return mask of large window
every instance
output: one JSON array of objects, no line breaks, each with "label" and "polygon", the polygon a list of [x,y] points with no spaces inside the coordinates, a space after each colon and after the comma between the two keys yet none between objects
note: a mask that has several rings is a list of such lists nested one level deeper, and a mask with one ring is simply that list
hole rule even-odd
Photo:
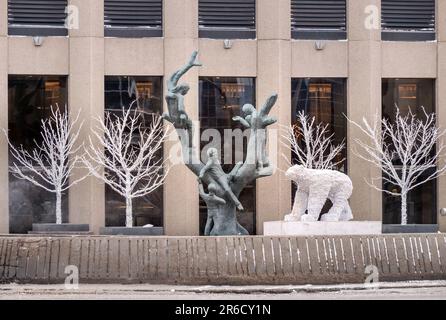
[{"label": "large window", "polygon": [[[394,119],[396,110],[395,105],[399,107],[401,114],[405,115],[409,109],[418,116],[424,116],[421,107],[422,105],[428,113],[435,112],[435,81],[431,79],[383,79],[382,84],[382,117],[390,119]],[[436,181],[432,180],[421,185],[415,189],[409,192],[407,210],[409,224],[436,224]],[[393,196],[383,192],[383,223],[388,224],[399,224],[401,221],[401,197]],[[384,183],[383,188],[393,191],[399,191],[397,186],[388,183]],[[424,173],[429,175],[429,172]]]},{"label": "large window", "polygon": [[221,0],[199,0],[199,36],[203,38],[212,38],[229,39],[233,38],[244,39],[252,39],[256,37],[256,0],[233,0],[229,1]]},{"label": "large window", "polygon": [[13,35],[40,36],[63,36],[67,35],[67,30],[65,26],[67,0],[26,1],[22,0],[8,0],[8,19],[9,29],[8,34]]},{"label": "large window", "polygon": [[104,16],[105,36],[116,37],[158,37],[162,36],[162,0],[140,0],[136,1],[118,0],[104,0]]},{"label": "large window", "polygon": [[[14,146],[23,145],[25,150],[30,151],[36,147],[34,141],[40,144],[42,140],[40,132],[41,120],[50,117],[50,107],[58,105],[60,109],[65,109],[67,101],[67,84],[66,77],[52,76],[9,76],[8,87],[8,117],[9,137]],[[36,186],[25,180],[18,179],[10,173],[9,178],[9,199],[10,233],[26,233],[31,230],[33,223],[52,223],[56,222],[55,211],[55,195]],[[68,221],[68,193],[64,193],[62,200],[62,213],[64,222]],[[9,154],[9,164],[14,163],[14,158]]]},{"label": "large window", "polygon": [[[202,151],[210,143],[220,151],[222,167],[225,172],[229,172],[234,166],[236,162],[243,161],[246,153],[247,144],[248,140],[247,133],[239,123],[232,120],[233,117],[241,115],[241,109],[244,104],[249,103],[255,105],[255,78],[234,78],[212,77],[204,77],[200,79],[200,105],[201,147]],[[255,234],[256,230],[256,194],[255,181],[244,189],[238,197],[246,211],[237,213],[237,218],[241,225],[251,234]],[[200,198],[200,234],[203,234],[207,216],[206,204]],[[239,137],[244,133],[245,134],[243,140],[234,138]],[[222,139],[214,138],[217,134]],[[210,141],[205,141],[208,137]]]},{"label": "large window", "polygon": [[[105,79],[105,110],[111,112],[116,112],[117,115],[121,113],[123,108],[129,108],[130,104],[135,101],[134,108],[141,112],[146,126],[150,125],[151,114],[161,114],[162,108],[162,77],[138,77],[116,76],[107,76]],[[163,188],[160,187],[147,196],[134,199],[133,205],[134,223],[135,226],[143,226],[147,224],[151,224],[155,226],[163,226]],[[105,191],[106,226],[125,226],[125,210],[126,206],[124,198],[109,187],[107,185]],[[162,149],[159,153],[159,157],[163,157]]]},{"label": "large window", "polygon": [[329,40],[346,39],[347,35],[346,29],[347,25],[346,12],[346,0],[333,0],[329,1],[311,0],[291,0],[291,18],[292,38],[297,39],[325,39]]},{"label": "large window", "polygon": [[382,24],[382,40],[389,40],[414,41],[419,40],[435,40],[435,26],[436,22],[435,15],[435,0],[413,0],[409,1],[405,0],[381,0],[382,16],[381,22]]},{"label": "large window", "polygon": [[[296,78],[292,80],[292,106],[291,113],[293,125],[297,123],[297,113],[303,111],[309,116],[315,118],[315,124],[321,123],[328,124],[329,134],[333,134],[333,143],[336,144],[346,143],[347,137],[347,125],[345,115],[347,114],[346,85],[346,80],[341,78]],[[346,158],[347,154],[346,148],[341,152],[334,161],[339,162]],[[345,159],[336,169],[346,173],[347,169],[347,163]],[[332,205],[328,199],[322,210],[322,214],[328,212]],[[296,186],[293,182],[292,187],[292,197],[293,201],[296,190]],[[291,162],[297,163],[297,159],[294,155]]]}]

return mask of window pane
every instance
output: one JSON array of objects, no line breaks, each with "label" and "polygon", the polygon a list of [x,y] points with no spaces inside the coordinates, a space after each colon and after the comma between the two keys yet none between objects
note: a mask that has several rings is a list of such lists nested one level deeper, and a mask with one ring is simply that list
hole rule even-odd
[{"label": "window pane", "polygon": [[[402,115],[406,115],[409,109],[418,116],[423,116],[422,105],[428,113],[435,112],[435,81],[431,79],[383,79],[382,84],[382,117],[394,120],[396,111],[395,105],[399,106]],[[436,181],[432,180],[421,185],[415,189],[409,192],[407,210],[409,224],[436,224]],[[401,220],[401,198],[383,193],[383,223],[388,224],[400,224]],[[384,183],[383,187],[388,190],[395,191],[399,191],[398,187],[388,183]],[[423,176],[428,175],[428,170]]]},{"label": "window pane", "polygon": [[[222,138],[220,146],[216,146],[220,151],[222,167],[225,172],[230,172],[236,162],[243,160],[246,152],[247,142],[247,138],[244,139],[243,146],[236,145],[233,140],[224,141],[225,130],[243,129],[239,122],[232,121],[232,118],[241,114],[241,108],[244,104],[249,103],[255,105],[255,78],[208,77],[200,78],[200,114],[201,134],[202,138],[206,129],[216,129]],[[237,219],[242,226],[247,229],[250,234],[255,234],[256,230],[256,192],[255,181],[244,189],[240,195],[239,199],[246,211],[237,214]],[[207,211],[205,202],[200,198],[200,234],[203,234],[207,216]],[[227,154],[225,158],[225,151],[232,151],[232,158],[229,162]],[[209,143],[201,141],[201,150]]]},{"label": "window pane", "polygon": [[[162,77],[142,77],[114,76],[107,76],[105,79],[105,110],[120,115],[123,107],[128,108],[135,101],[133,107],[143,114],[142,116],[146,127],[150,126],[150,121],[151,117],[144,117],[144,114],[161,114],[162,110]],[[163,226],[163,187],[159,187],[155,191],[148,195],[140,198],[133,199],[134,226],[140,226],[150,224],[157,226]],[[106,226],[125,226],[125,198],[114,191],[106,185],[105,190],[105,194]],[[163,157],[162,149],[159,153],[159,157]]]},{"label": "window pane", "polygon": [[[66,77],[52,76],[9,76],[8,87],[8,115],[9,137],[14,146],[23,145],[25,150],[30,151],[35,148],[34,140],[39,144],[43,141],[40,134],[41,120],[50,117],[50,107],[58,105],[60,109],[66,110],[67,94]],[[55,223],[55,195],[36,186],[27,181],[18,179],[9,174],[9,191],[10,233],[25,233],[32,229],[32,223]],[[68,221],[68,195],[66,191],[62,199],[62,213],[64,222]],[[15,161],[10,153],[9,158],[10,165]]]}]

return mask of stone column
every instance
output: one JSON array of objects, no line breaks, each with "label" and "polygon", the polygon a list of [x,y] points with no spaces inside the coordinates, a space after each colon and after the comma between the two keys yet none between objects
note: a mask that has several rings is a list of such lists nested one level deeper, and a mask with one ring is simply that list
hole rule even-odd
[{"label": "stone column", "polygon": [[[8,129],[8,65],[7,32],[8,28],[7,9],[7,0],[0,0],[0,128]],[[8,174],[8,144],[2,132],[0,135],[0,233],[9,233],[9,197]]]},{"label": "stone column", "polygon": [[287,163],[282,154],[290,159],[290,151],[279,143],[279,125],[289,125],[291,121],[291,51],[290,0],[280,0],[276,1],[260,0],[257,3],[257,26],[258,50],[257,81],[256,85],[257,93],[257,108],[261,107],[267,98],[273,93],[277,93],[279,98],[270,115],[277,117],[278,123],[268,128],[269,132],[268,151],[270,160],[278,167],[273,176],[257,179],[257,234],[263,234],[263,223],[267,221],[282,220],[285,214],[290,213],[291,201],[291,182],[284,176],[283,171],[287,169]]},{"label": "stone column", "polygon": [[[91,129],[95,124],[93,118],[97,116],[103,116],[104,110],[104,39],[103,12],[104,0],[70,0],[69,3],[79,9],[79,28],[70,30],[69,69],[69,107],[70,113],[73,117],[81,109],[81,118],[84,122],[80,138],[87,142]],[[74,186],[70,191],[69,198],[69,221],[73,223],[89,223],[91,231],[97,233],[100,227],[105,225],[105,198],[104,185],[96,179],[91,177]],[[74,173],[74,177],[84,174],[83,169]]]},{"label": "stone column", "polygon": [[[437,28],[438,50],[438,63],[437,86],[437,97],[436,110],[438,118],[437,123],[442,129],[446,129],[446,1],[437,1]],[[442,208],[446,208],[446,197],[444,196],[446,191],[446,176],[443,176],[437,179],[437,198],[438,214]],[[446,233],[446,216],[438,215],[438,223],[441,231]],[[446,159],[440,159],[440,164],[446,162]]]},{"label": "stone column", "polygon": [[[349,57],[348,102],[347,114],[349,118],[359,123],[364,116],[372,120],[375,114],[381,115],[381,55],[380,4],[380,0],[354,0],[348,2],[348,17]],[[358,129],[349,123],[347,132],[348,166],[348,174],[352,180],[354,189],[350,202],[355,220],[382,220],[382,194],[364,183],[364,178],[369,180],[381,174],[380,170],[361,160],[352,153],[352,149],[355,144],[354,139],[359,138],[365,139]],[[378,19],[373,29],[373,21],[365,19]]]},{"label": "stone column", "polygon": [[[164,220],[165,234],[170,236],[177,235],[199,235],[199,200],[197,180],[196,176],[190,172],[184,164],[176,164],[171,168],[164,185]],[[198,48],[198,0],[170,0],[164,2],[164,80],[164,87],[167,79],[172,73],[187,62],[192,52]],[[194,68],[186,74],[182,80],[190,85],[190,90],[185,99],[186,112],[193,121],[197,121],[199,117],[198,92],[198,69]],[[172,145],[179,143],[175,132],[173,131],[169,142],[165,143],[165,156],[169,155]],[[167,106],[164,101],[164,109],[167,110]],[[198,121],[193,123],[198,127]],[[164,88],[165,93],[168,89]]]}]

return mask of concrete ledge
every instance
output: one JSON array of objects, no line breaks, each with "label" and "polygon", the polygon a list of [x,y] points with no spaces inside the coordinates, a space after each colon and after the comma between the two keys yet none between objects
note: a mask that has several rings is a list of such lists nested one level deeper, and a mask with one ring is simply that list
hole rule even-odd
[{"label": "concrete ledge", "polygon": [[324,235],[372,235],[381,234],[382,228],[382,223],[379,221],[354,221],[324,222],[320,221],[316,222],[286,221],[272,221],[268,222],[264,222],[264,236],[289,236],[294,235],[301,236]]},{"label": "concrete ledge", "polygon": [[378,268],[380,281],[445,280],[446,234],[430,234],[417,234],[317,236],[282,236],[188,237],[142,236],[138,237],[120,236],[60,236],[54,237],[32,236],[0,236],[0,284],[15,282],[21,283],[62,284],[66,281],[66,275],[63,271],[69,265],[78,267],[80,283],[112,283],[133,284],[137,283],[199,285],[282,285],[364,283],[369,274],[365,271],[371,263]]},{"label": "concrete ledge", "polygon": [[164,227],[134,227],[130,228],[126,227],[103,227],[99,230],[100,235],[113,235],[136,236],[158,236],[163,235],[164,231]]}]

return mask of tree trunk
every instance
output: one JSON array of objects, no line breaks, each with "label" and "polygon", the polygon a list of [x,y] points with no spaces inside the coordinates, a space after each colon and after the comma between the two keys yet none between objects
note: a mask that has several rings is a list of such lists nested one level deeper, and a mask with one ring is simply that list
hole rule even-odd
[{"label": "tree trunk", "polygon": [[407,225],[407,192],[403,191],[402,190],[401,197],[401,225]]},{"label": "tree trunk", "polygon": [[57,192],[56,190],[56,224],[62,224],[62,193],[59,189]]},{"label": "tree trunk", "polygon": [[129,197],[127,197],[126,200],[126,227],[130,228],[133,227],[133,221],[132,204],[132,199]]},{"label": "tree trunk", "polygon": [[248,231],[239,224],[237,220],[236,213],[236,209],[234,205],[230,204],[219,206],[219,210],[217,215],[214,219],[214,224],[210,232],[210,236],[215,236],[238,235],[249,235]]}]

